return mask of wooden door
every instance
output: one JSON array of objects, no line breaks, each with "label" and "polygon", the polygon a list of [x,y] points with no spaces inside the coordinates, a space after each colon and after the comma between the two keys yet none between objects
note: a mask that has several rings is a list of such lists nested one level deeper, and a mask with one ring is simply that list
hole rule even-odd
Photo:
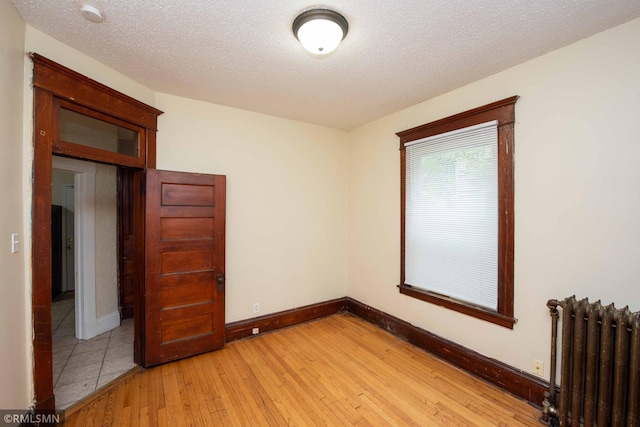
[{"label": "wooden door", "polygon": [[144,330],[143,366],[150,366],[222,348],[224,344],[224,317],[225,215],[226,181],[225,176],[151,170],[146,170],[145,209],[145,239]]}]

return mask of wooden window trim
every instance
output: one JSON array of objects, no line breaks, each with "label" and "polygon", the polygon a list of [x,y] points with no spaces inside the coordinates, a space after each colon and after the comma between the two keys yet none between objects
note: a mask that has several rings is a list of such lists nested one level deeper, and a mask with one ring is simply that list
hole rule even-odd
[{"label": "wooden window trim", "polygon": [[[517,320],[514,316],[514,188],[513,167],[515,107],[518,95],[400,132],[396,133],[400,140],[401,186],[401,275],[399,289],[400,293],[496,324],[512,329]],[[499,214],[498,227],[498,306],[496,312],[435,293],[416,288],[405,284],[405,222],[406,206],[405,201],[406,181],[406,156],[405,143],[490,121],[498,120],[498,210]]]}]

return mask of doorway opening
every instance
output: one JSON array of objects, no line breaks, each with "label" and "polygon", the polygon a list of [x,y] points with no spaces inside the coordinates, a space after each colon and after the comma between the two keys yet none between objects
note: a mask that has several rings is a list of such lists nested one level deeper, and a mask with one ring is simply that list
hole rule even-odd
[{"label": "doorway opening", "polygon": [[[57,409],[62,409],[136,366],[133,360],[133,319],[126,319],[121,323],[121,306],[119,300],[119,273],[118,241],[120,234],[117,229],[119,199],[116,166],[52,156],[52,283],[53,296],[52,313],[53,341],[53,378]],[[61,211],[61,220],[56,221],[56,211]]]},{"label": "doorway opening", "polygon": [[74,174],[65,170],[54,169],[52,176],[52,251],[52,300],[69,298],[73,295],[75,288],[75,270],[74,249],[75,245],[74,226],[74,205],[75,201]]},{"label": "doorway opening", "polygon": [[[225,176],[155,170],[157,118],[162,112],[90,79],[37,54],[30,53],[33,62],[34,130],[32,221],[32,297],[35,411],[53,411],[57,408],[53,377],[52,284],[52,192],[53,156],[90,161],[94,165],[108,165],[118,170],[118,262],[109,270],[116,275],[120,268],[122,301],[129,301],[129,308],[121,310],[124,318],[134,317],[134,361],[146,367],[221,348],[224,344],[225,258],[225,208],[226,180]],[[83,170],[74,173],[74,214],[75,301],[85,301],[90,291],[80,282],[87,277],[86,258],[98,255],[84,250],[90,217],[80,214],[89,197],[78,198],[84,184],[93,175]],[[98,304],[84,304],[82,313],[72,322],[85,328],[84,333],[98,332],[103,313],[87,316]],[[94,244],[97,248],[103,241],[94,235]],[[94,196],[94,207],[102,198]],[[93,280],[100,275],[97,267]],[[79,318],[96,320],[79,322]]]},{"label": "doorway opening", "polygon": [[[33,154],[32,239],[32,278],[33,348],[35,411],[52,411],[56,409],[53,372],[52,277],[52,238],[51,233],[53,156],[79,159],[137,170],[155,167],[155,134],[157,126],[157,116],[162,112],[103,85],[35,53],[28,53],[33,62],[33,99],[34,111],[33,128],[34,150]],[[138,353],[142,338],[141,321],[135,324],[134,350]],[[79,235],[74,240],[75,253],[83,256],[87,253],[80,249]],[[85,131],[91,127],[104,137],[88,138]],[[134,306],[134,316],[140,316],[144,310]],[[76,277],[79,281],[82,275],[78,271],[78,261],[76,257]],[[94,325],[83,322],[88,331]],[[79,207],[76,202],[75,211],[77,221]],[[78,184],[74,183],[74,192],[79,192]],[[73,323],[79,322],[84,315],[74,319]],[[115,144],[108,136],[116,135]],[[75,293],[81,292],[76,282]],[[133,283],[133,287],[140,286],[139,281]],[[85,307],[87,312],[91,311],[91,305]],[[81,295],[74,295],[75,302]],[[79,227],[76,220],[75,229]]]}]

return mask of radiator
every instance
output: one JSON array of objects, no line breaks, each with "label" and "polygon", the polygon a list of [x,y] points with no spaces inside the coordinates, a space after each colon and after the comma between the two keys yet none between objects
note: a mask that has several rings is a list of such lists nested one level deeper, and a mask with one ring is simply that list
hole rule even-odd
[{"label": "radiator", "polygon": [[[578,300],[573,296],[560,301],[550,299],[547,304],[552,318],[551,378],[548,399],[543,405],[553,416],[557,416],[561,426],[640,427],[640,312],[632,313],[628,308],[616,309],[614,305],[602,306],[600,302],[589,303],[588,299]],[[560,389],[558,398],[555,383],[556,373],[558,321],[559,315],[558,307],[562,308],[562,336],[560,374]]]}]

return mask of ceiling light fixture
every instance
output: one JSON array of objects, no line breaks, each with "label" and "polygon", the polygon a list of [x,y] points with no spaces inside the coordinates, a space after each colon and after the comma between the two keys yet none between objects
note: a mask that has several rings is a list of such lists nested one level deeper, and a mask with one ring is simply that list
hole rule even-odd
[{"label": "ceiling light fixture", "polygon": [[87,20],[94,23],[100,23],[104,20],[101,13],[100,10],[93,6],[86,4],[82,6],[81,11],[82,16]]},{"label": "ceiling light fixture", "polygon": [[301,14],[293,21],[293,32],[304,48],[312,54],[321,55],[325,55],[335,50],[347,34],[348,30],[348,23],[344,17],[337,12],[326,9],[312,9]]}]

